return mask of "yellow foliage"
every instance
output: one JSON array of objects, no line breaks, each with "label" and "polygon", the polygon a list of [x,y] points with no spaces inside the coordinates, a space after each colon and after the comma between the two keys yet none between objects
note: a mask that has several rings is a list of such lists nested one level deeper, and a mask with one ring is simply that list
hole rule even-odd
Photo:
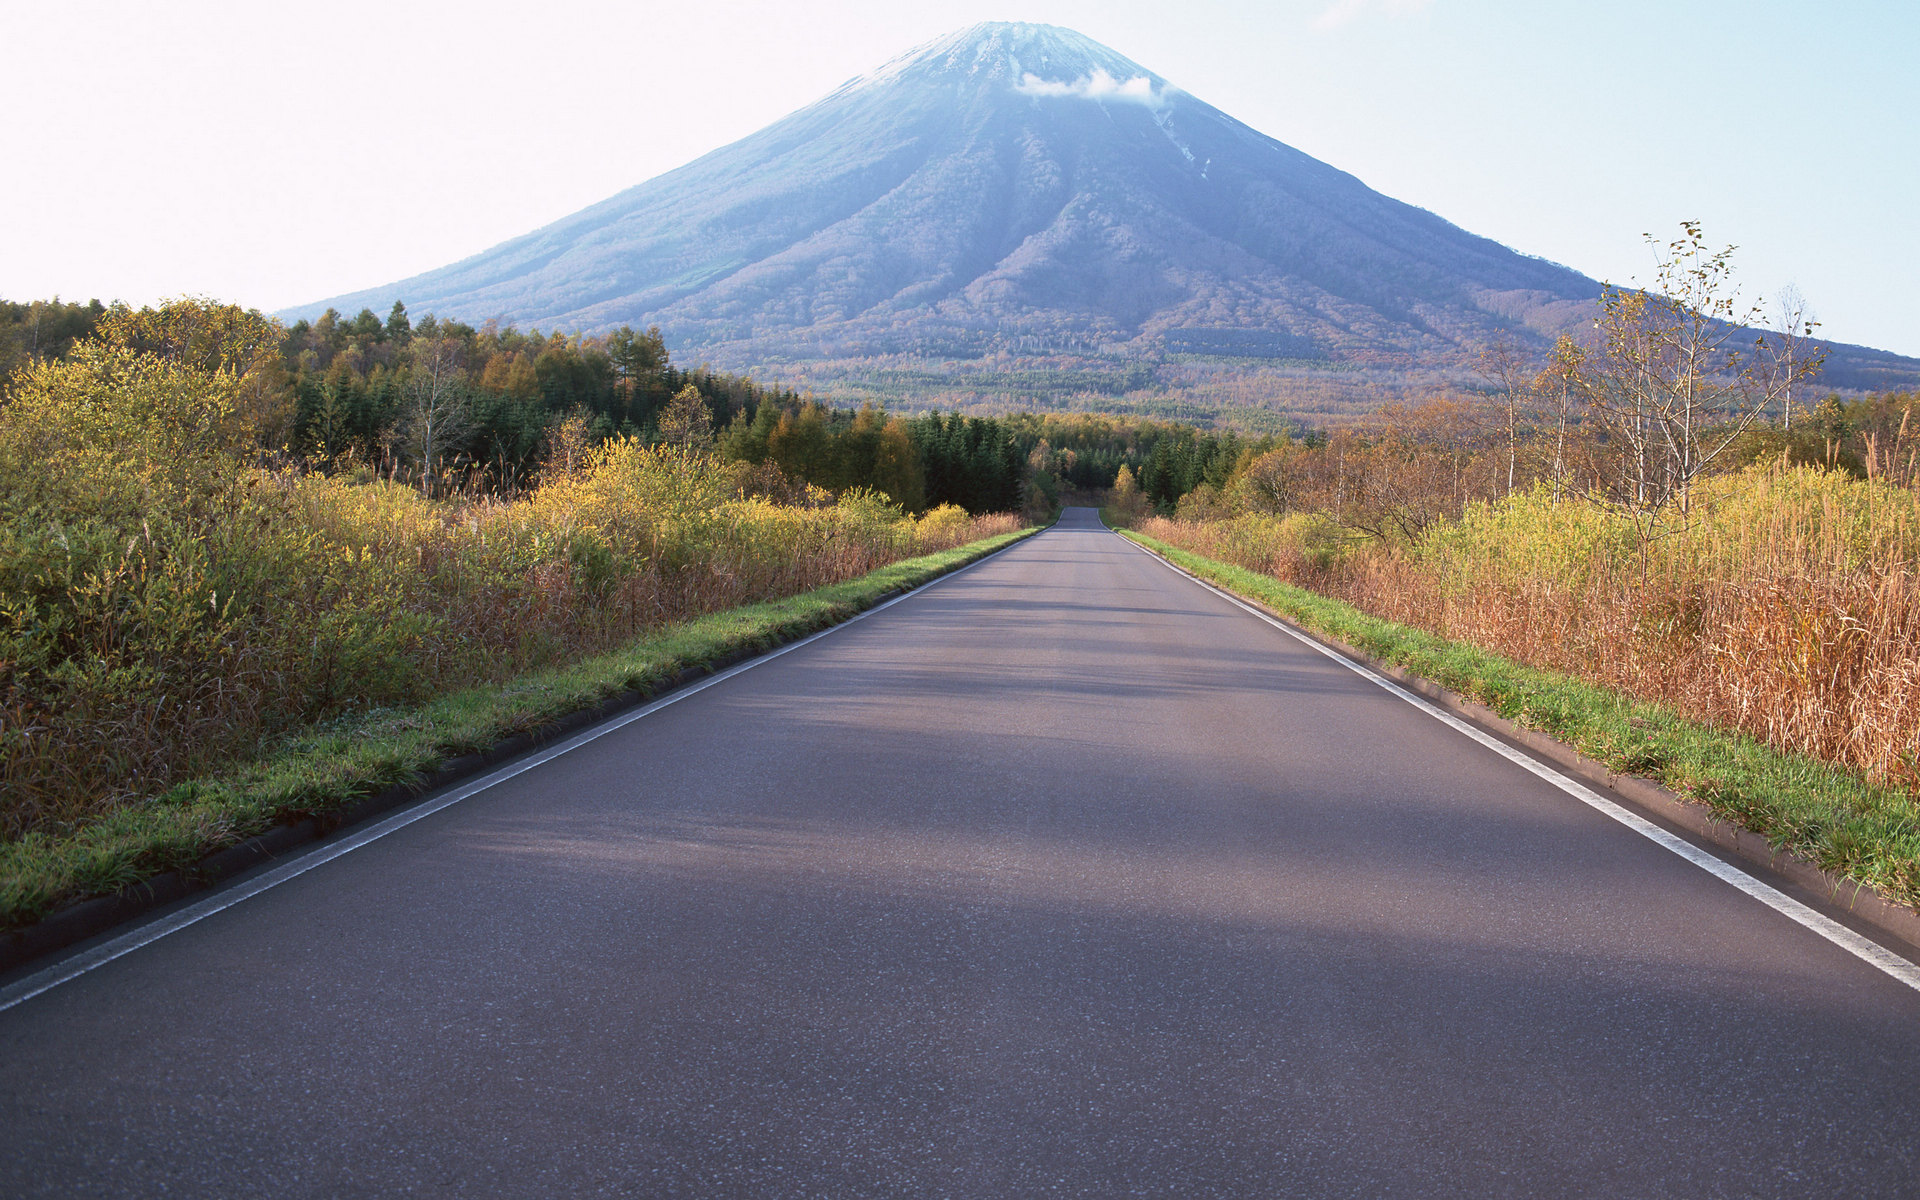
[{"label": "yellow foliage", "polygon": [[1834,471],[1760,467],[1697,482],[1688,511],[1670,507],[1649,525],[1608,506],[1556,498],[1546,488],[1468,507],[1461,520],[1433,524],[1406,546],[1349,536],[1325,516],[1243,517],[1211,522],[1152,520],[1144,530],[1184,548],[1304,584],[1383,617],[1670,705],[1696,719],[1738,728],[1779,747],[1860,769],[1871,777],[1911,785],[1920,778],[1920,493]]},{"label": "yellow foliage", "polygon": [[103,346],[161,359],[187,372],[229,376],[234,411],[257,444],[270,449],[282,446],[292,429],[295,403],[291,382],[278,349],[284,332],[276,321],[255,310],[199,298],[183,298],[136,310],[117,303],[100,319],[94,339]]},{"label": "yellow foliage", "polygon": [[11,513],[44,505],[50,521],[106,511],[130,517],[148,508],[200,503],[235,484],[247,433],[234,408],[239,381],[229,373],[203,373],[157,357],[85,342],[64,361],[40,361],[16,379],[0,413],[0,504]]},{"label": "yellow foliage", "polygon": [[744,496],[750,470],[699,452],[617,440],[596,447],[524,499],[434,500],[397,483],[264,471],[250,466],[251,428],[235,405],[242,375],[119,346],[90,344],[62,363],[35,364],[0,406],[0,823],[2,837],[99,812],[258,749],[267,738],[350,708],[401,704],[605,649],[666,622],[849,579],[902,557],[949,547],[1013,528],[1013,517],[973,518],[947,507],[916,523],[880,493],[855,489],[837,498],[811,487],[793,505]]},{"label": "yellow foliage", "polygon": [[968,527],[973,520],[962,507],[947,502],[930,510],[917,521],[918,536],[924,540],[943,540],[957,535]]}]

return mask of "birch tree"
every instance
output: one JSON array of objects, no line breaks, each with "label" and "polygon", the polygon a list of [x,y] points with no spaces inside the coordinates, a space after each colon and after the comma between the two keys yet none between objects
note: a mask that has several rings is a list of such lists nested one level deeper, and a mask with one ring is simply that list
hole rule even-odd
[{"label": "birch tree", "polygon": [[463,348],[458,340],[444,336],[416,339],[412,368],[405,386],[397,435],[406,455],[419,465],[421,492],[430,496],[444,461],[462,449],[474,429],[471,395],[462,366]]},{"label": "birch tree", "polygon": [[1505,494],[1511,495],[1516,486],[1519,448],[1526,436],[1531,421],[1535,398],[1535,371],[1522,352],[1506,337],[1500,335],[1480,356],[1476,371],[1491,390],[1491,398],[1497,409],[1496,419],[1505,451]]},{"label": "birch tree", "polygon": [[1743,305],[1732,275],[1732,246],[1712,251],[1704,241],[1698,222],[1683,222],[1681,236],[1656,249],[1658,271],[1647,289],[1607,288],[1602,295],[1598,347],[1583,358],[1577,382],[1590,424],[1608,441],[1612,478],[1606,482],[1615,499],[1643,516],[1671,505],[1687,512],[1695,480],[1764,415],[1782,406],[1796,385],[1819,370],[1819,354],[1795,357],[1777,352],[1763,330],[1761,303]]}]

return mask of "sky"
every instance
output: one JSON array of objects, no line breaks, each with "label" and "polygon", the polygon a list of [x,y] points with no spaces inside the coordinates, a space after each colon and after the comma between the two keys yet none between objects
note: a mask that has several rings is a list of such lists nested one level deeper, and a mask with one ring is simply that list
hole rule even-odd
[{"label": "sky", "polygon": [[752,132],[915,45],[983,20],[1062,24],[1100,41],[1251,126],[1471,231],[1614,283],[1648,282],[1655,262],[1643,234],[1665,240],[1696,219],[1713,245],[1732,244],[1745,297],[1768,304],[1789,286],[1802,294],[1826,338],[1920,355],[1920,70],[1920,4],[1912,0],[1265,0],[1062,0],[794,3],[790,0],[544,0],[539,5],[342,0],[319,6],[212,0],[0,0],[0,72],[13,103],[0,204],[0,299],[121,299],[138,304],[190,293],[272,310],[385,283],[452,262],[550,222]]}]

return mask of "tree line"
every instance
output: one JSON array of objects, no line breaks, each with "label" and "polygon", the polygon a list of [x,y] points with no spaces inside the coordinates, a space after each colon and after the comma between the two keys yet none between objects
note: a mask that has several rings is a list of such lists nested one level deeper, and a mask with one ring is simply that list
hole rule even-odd
[{"label": "tree line", "polygon": [[588,336],[412,317],[400,302],[382,319],[367,309],[349,319],[334,311],[284,327],[254,310],[195,298],[147,308],[38,302],[0,305],[0,362],[8,374],[34,360],[58,360],[86,338],[101,337],[125,348],[233,373],[245,380],[244,415],[261,456],[329,473],[407,480],[431,495],[455,490],[515,494],[535,484],[548,462],[572,463],[594,446],[615,438],[677,442],[773,469],[760,482],[786,499],[804,498],[808,485],[831,492],[873,488],[912,513],[954,503],[974,513],[1016,511],[1033,495],[1026,452],[1011,427],[995,419],[933,413],[906,419],[870,407],[852,412],[742,376],[674,364],[657,328]]},{"label": "tree line", "polygon": [[1388,405],[1351,427],[1255,435],[1132,416],[1053,413],[985,417],[843,408],[745,377],[675,364],[657,328],[584,335],[411,317],[404,306],[279,325],[256,312],[196,299],[141,310],[54,301],[0,304],[0,370],[67,353],[77,340],[107,329],[132,346],[227,359],[249,379],[247,409],[260,449],[326,472],[405,479],[428,491],[516,493],[533,485],[548,462],[570,462],[611,437],[698,444],[725,458],[766,466],[761,485],[799,498],[808,485],[834,493],[869,487],[914,513],[951,502],[974,512],[1051,509],[1065,497],[1091,498],[1117,488],[1141,512],[1314,506],[1368,531],[1409,535],[1471,503],[1539,485],[1644,512],[1685,505],[1700,474],[1767,456],[1913,483],[1920,475],[1920,422],[1911,422],[1912,395],[1806,400],[1822,356],[1797,301],[1768,335],[1732,298],[1729,250],[1712,251],[1693,223],[1658,251],[1660,274],[1648,289],[1608,288],[1592,336],[1534,357],[1502,344],[1483,355],[1480,387],[1415,405]]},{"label": "tree line", "polygon": [[1543,488],[1552,496],[1599,504],[1646,526],[1672,511],[1684,520],[1702,479],[1762,462],[1822,466],[1909,487],[1920,485],[1920,394],[1892,392],[1865,396],[1812,396],[1824,356],[1803,302],[1792,295],[1770,314],[1741,301],[1732,277],[1731,250],[1708,247],[1697,223],[1687,222],[1673,240],[1654,244],[1657,274],[1645,288],[1608,287],[1587,337],[1563,337],[1545,354],[1496,343],[1480,356],[1479,385],[1415,404],[1385,405],[1349,427],[1292,437],[1238,457],[1224,475],[1217,459],[1196,483],[1191,472],[1177,481],[1178,498],[1168,505],[1165,475],[1130,468],[1115,487],[1123,513],[1219,517],[1239,513],[1317,512],[1374,537],[1406,541],[1441,521],[1457,520],[1471,504]]},{"label": "tree line", "polygon": [[915,513],[950,503],[974,512],[1052,509],[1064,495],[1102,492],[1126,469],[1143,481],[1152,502],[1167,511],[1202,483],[1221,488],[1245,453],[1270,451],[1283,437],[1250,438],[1173,422],[1077,413],[983,417],[934,412],[903,417],[869,406],[854,411],[737,375],[675,364],[657,328],[588,336],[422,317],[416,322],[400,302],[383,318],[366,309],[350,318],[333,311],[283,327],[254,310],[185,298],[152,308],[47,302],[0,305],[0,364],[8,370],[37,358],[61,359],[78,340],[106,332],[130,347],[235,369],[249,380],[247,414],[261,453],[330,473],[409,480],[430,493],[457,490],[514,494],[533,485],[549,461],[573,462],[598,443],[620,437],[701,445],[722,457],[772,467],[762,484],[798,499],[807,484],[834,493],[869,487]]}]

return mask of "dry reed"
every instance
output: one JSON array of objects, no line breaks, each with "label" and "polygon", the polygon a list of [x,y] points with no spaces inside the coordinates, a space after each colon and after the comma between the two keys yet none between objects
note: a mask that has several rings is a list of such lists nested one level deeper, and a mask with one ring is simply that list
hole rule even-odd
[{"label": "dry reed", "polygon": [[1777,747],[1857,770],[1872,780],[1910,788],[1920,783],[1920,663],[1920,496],[1905,489],[1815,469],[1755,469],[1708,483],[1687,520],[1671,514],[1649,527],[1592,504],[1555,501],[1543,492],[1472,507],[1461,521],[1441,524],[1406,548],[1353,538],[1319,516],[1243,517],[1211,522],[1152,519],[1141,532],[1202,555],[1256,570],[1352,604],[1365,612],[1669,706],[1691,719],[1745,732]]}]

